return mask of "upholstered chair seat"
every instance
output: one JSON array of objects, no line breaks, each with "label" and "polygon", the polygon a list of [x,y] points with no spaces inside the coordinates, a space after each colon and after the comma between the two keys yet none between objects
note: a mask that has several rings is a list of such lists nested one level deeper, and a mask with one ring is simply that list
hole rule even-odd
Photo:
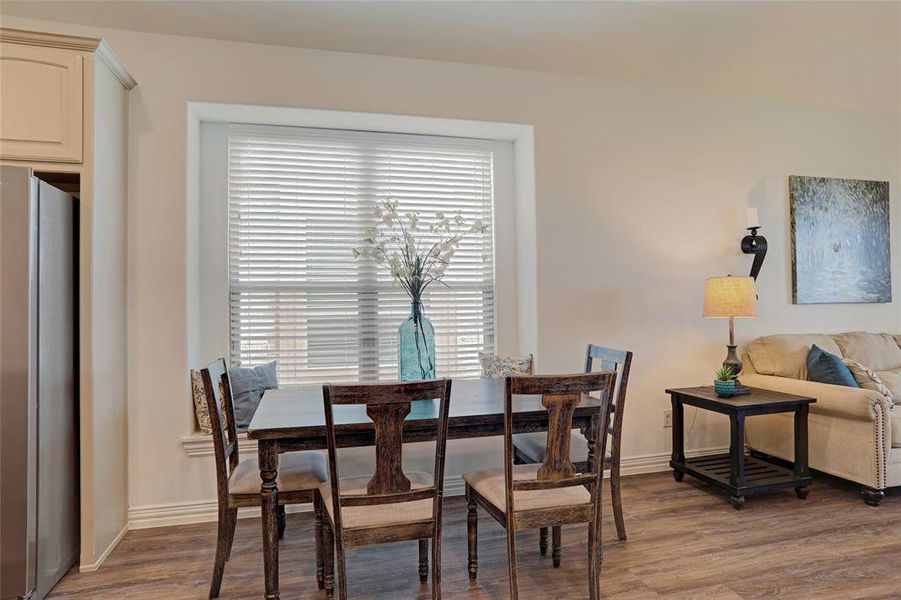
[{"label": "upholstered chair seat", "polygon": [[[395,504],[378,504],[367,506],[343,507],[342,512],[342,526],[346,529],[352,529],[374,527],[387,527],[412,523],[425,522],[432,520],[433,499],[425,499]],[[352,495],[365,495],[371,476],[340,478],[340,488],[343,496]],[[433,478],[431,474],[409,471],[406,475],[411,483],[411,490],[427,488],[433,485]],[[329,518],[334,519],[331,482],[321,484],[319,488]]]},{"label": "upholstered chair seat", "polygon": [[[591,494],[585,487],[575,486],[553,489],[515,491],[514,496],[514,512],[553,508],[563,508],[591,503]],[[505,480],[504,467],[493,469],[464,473],[463,480],[481,496],[502,512],[506,512]],[[536,480],[541,464],[513,465],[513,480]]]},{"label": "upholstered chair seat", "polygon": [[[277,483],[280,494],[297,491],[315,491],[323,482],[327,481],[327,463],[324,455],[316,452],[288,452],[280,455]],[[241,461],[231,474],[229,478],[228,490],[230,495],[259,495],[261,483],[259,465],[257,458],[253,457]]]}]

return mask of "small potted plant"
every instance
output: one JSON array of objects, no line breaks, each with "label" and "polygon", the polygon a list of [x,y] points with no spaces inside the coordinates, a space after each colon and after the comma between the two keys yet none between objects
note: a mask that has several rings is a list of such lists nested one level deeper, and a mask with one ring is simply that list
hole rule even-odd
[{"label": "small potted plant", "polygon": [[735,385],[734,372],[732,368],[727,366],[723,366],[718,369],[715,374],[714,388],[718,396],[724,398],[729,398],[733,396],[735,391]]}]

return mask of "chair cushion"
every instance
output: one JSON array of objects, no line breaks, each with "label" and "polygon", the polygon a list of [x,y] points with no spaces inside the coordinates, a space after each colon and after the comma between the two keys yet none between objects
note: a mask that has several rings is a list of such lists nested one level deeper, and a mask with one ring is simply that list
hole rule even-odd
[{"label": "chair cushion", "polygon": [[814,344],[807,358],[807,365],[808,377],[809,381],[849,387],[860,387],[849,368],[842,363],[842,357],[826,352]]},{"label": "chair cushion", "polygon": [[753,365],[754,370],[761,375],[769,375],[799,379],[807,379],[806,359],[814,343],[824,351],[843,357],[841,349],[830,336],[814,334],[785,334],[762,337],[757,339],[747,346],[746,353]]},{"label": "chair cushion", "polygon": [[481,376],[484,378],[499,378],[508,376],[523,375],[531,375],[533,371],[533,354],[523,357],[511,357],[499,355],[491,353],[479,352],[479,357],[481,368]]},{"label": "chair cushion", "polygon": [[[558,489],[516,491],[514,497],[514,508],[516,512],[539,509],[565,507],[586,504],[591,502],[591,495],[584,486],[572,486]],[[466,473],[463,476],[464,481],[495,507],[502,511],[506,511],[506,500],[504,468],[491,469]],[[526,480],[535,479],[540,465],[513,465],[513,480]]]},{"label": "chair cushion", "polygon": [[831,336],[836,343],[841,349],[841,356],[850,359],[867,366],[875,371],[881,371],[897,369],[901,368],[901,350],[893,336],[886,334],[878,334],[863,332],[850,332]]},{"label": "chair cushion", "polygon": [[844,365],[848,367],[861,388],[872,390],[882,394],[888,401],[892,407],[894,404],[894,395],[891,389],[884,384],[879,374],[868,367],[850,359],[844,358],[842,361]]},{"label": "chair cushion", "polygon": [[[318,452],[288,452],[280,455],[277,482],[279,492],[311,490],[317,489],[322,482],[328,479],[325,456]],[[233,495],[254,494],[259,495],[261,482],[258,460],[254,457],[241,461],[232,473],[229,479],[229,493]]]},{"label": "chair cushion", "polygon": [[230,368],[229,373],[233,402],[236,430],[241,433],[246,430],[266,390],[278,388],[277,371],[277,361],[271,362],[253,367],[244,367]]},{"label": "chair cushion", "polygon": [[[535,432],[531,433],[517,434],[513,436],[513,445],[534,462],[543,462],[545,457],[547,434],[546,432]],[[575,431],[572,433],[571,450],[571,460],[575,463],[582,463],[587,461],[588,449],[586,440],[579,432]],[[605,457],[605,462],[608,462],[613,458],[608,450]]]},{"label": "chair cushion", "polygon": [[[365,506],[342,507],[342,528],[347,529],[386,527],[432,520],[433,513],[433,499],[425,499],[408,502]],[[373,476],[341,478],[339,485],[341,496],[351,494],[365,494],[367,485]],[[405,473],[411,483],[411,489],[418,489],[433,485],[433,478],[430,474],[418,472]],[[326,481],[319,488],[325,507],[330,517],[334,522],[334,510],[331,483]]]}]

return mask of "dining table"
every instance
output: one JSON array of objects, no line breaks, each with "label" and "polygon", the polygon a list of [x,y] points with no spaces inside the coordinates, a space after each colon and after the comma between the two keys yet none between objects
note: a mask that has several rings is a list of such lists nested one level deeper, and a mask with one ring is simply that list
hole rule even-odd
[{"label": "dining table", "polygon": [[[264,563],[265,599],[279,599],[279,556],[277,518],[278,497],[277,474],[280,453],[301,450],[321,450],[327,448],[325,417],[321,384],[266,390],[247,430],[247,437],[257,441],[261,488],[262,534]],[[449,410],[448,439],[474,438],[504,435],[505,379],[453,378]],[[335,440],[338,447],[374,446],[374,428],[364,405],[347,405],[335,413]],[[404,423],[403,442],[435,441],[440,407],[436,400],[419,400],[411,403],[411,410]],[[513,403],[513,433],[546,431],[548,423],[548,413],[540,396],[515,396]],[[572,414],[573,427],[579,429],[587,440],[589,465],[593,465],[602,400],[585,394]]]}]

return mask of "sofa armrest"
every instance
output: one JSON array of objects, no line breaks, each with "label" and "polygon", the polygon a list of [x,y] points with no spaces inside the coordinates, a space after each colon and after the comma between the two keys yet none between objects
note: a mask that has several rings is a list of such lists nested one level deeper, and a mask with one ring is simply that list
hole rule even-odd
[{"label": "sofa armrest", "polygon": [[854,388],[775,376],[750,373],[741,376],[742,383],[748,386],[816,398],[817,402],[810,406],[811,413],[832,415],[841,417],[871,421],[884,419],[890,408],[888,400],[877,392],[861,388]]}]

